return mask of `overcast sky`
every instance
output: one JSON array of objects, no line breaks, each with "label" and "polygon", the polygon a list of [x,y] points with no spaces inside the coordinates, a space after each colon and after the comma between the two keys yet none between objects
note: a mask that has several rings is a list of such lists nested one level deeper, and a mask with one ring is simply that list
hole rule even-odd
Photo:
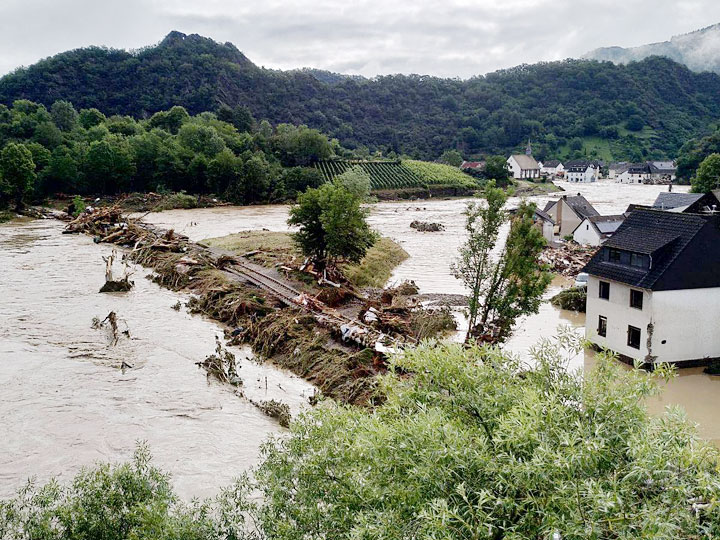
[{"label": "overcast sky", "polygon": [[311,67],[367,76],[394,73],[415,73],[462,78],[524,63],[577,57],[594,48],[613,45],[632,46],[653,42],[720,22],[719,0],[357,0],[334,1],[326,0],[263,1],[219,0],[0,0],[0,74],[65,50],[91,45],[130,49],[157,43],[171,30],[204,35],[221,42],[231,41],[257,65],[283,69]]}]

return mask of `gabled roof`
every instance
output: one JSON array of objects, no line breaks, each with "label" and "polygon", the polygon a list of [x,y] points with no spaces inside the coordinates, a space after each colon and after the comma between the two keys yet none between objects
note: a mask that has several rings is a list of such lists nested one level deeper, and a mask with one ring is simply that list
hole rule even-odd
[{"label": "gabled roof", "polygon": [[484,169],[487,162],[483,161],[463,161],[461,165],[460,166],[461,169]]},{"label": "gabled roof", "polygon": [[617,172],[624,172],[631,165],[627,162],[614,162],[609,165],[609,169],[611,170],[615,170]]},{"label": "gabled roof", "polygon": [[595,161],[581,160],[572,160],[564,164],[564,167],[567,172],[584,172],[590,167],[596,168],[600,168],[599,163]]},{"label": "gabled roof", "polygon": [[586,219],[591,223],[598,233],[604,236],[609,236],[616,231],[625,219],[625,215],[610,215],[606,216],[592,216]]},{"label": "gabled roof", "polygon": [[535,215],[546,221],[548,221],[554,225],[556,223],[555,222],[550,215],[548,215],[545,211],[541,210],[537,207],[535,210]]},{"label": "gabled roof", "polygon": [[511,155],[509,159],[514,159],[518,164],[522,170],[526,170],[539,169],[537,161],[531,156],[524,154]]},{"label": "gabled roof", "polygon": [[674,174],[676,171],[676,164],[672,161],[649,161],[648,164],[651,173],[658,174]]},{"label": "gabled roof", "polygon": [[561,164],[562,163],[558,160],[548,160],[542,163],[542,164],[544,168],[555,168]]},{"label": "gabled roof", "polygon": [[[595,276],[620,282],[636,287],[655,290],[669,290],[720,286],[720,274],[717,270],[720,262],[720,231],[717,220],[709,216],[668,212],[649,209],[640,209],[631,213],[617,230],[587,264],[583,271]],[[606,255],[607,251],[612,249],[646,255],[650,258],[650,268],[641,268],[608,261]]]},{"label": "gabled roof", "polygon": [[633,163],[628,165],[628,168],[625,170],[630,174],[648,174],[650,171],[650,166],[646,163]]},{"label": "gabled roof", "polygon": [[685,193],[660,192],[653,204],[653,208],[662,209],[672,209],[680,207],[686,207],[696,202],[702,198],[705,194]]}]

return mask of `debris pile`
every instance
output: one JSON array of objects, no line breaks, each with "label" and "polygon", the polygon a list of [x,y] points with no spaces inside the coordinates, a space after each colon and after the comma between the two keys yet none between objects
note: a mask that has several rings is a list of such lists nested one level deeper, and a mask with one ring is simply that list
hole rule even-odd
[{"label": "debris pile", "polygon": [[277,419],[280,425],[286,428],[289,427],[291,419],[291,413],[288,405],[279,401],[272,399],[270,400],[257,402],[249,399],[250,402],[268,416]]},{"label": "debris pile", "polygon": [[219,338],[216,335],[216,346],[215,353],[207,356],[203,362],[196,362],[197,365],[206,371],[208,377],[214,377],[221,382],[231,384],[235,386],[241,386],[243,383],[242,379],[238,376],[235,356],[223,346]]},{"label": "debris pile", "polygon": [[568,242],[563,244],[559,247],[547,247],[543,252],[540,257],[541,262],[548,264],[552,272],[568,277],[575,277],[587,263],[593,255],[597,248],[591,247],[584,247],[577,244]]},{"label": "debris pile", "polygon": [[415,220],[411,222],[410,227],[420,232],[437,232],[444,231],[445,227],[440,223],[426,222]]}]

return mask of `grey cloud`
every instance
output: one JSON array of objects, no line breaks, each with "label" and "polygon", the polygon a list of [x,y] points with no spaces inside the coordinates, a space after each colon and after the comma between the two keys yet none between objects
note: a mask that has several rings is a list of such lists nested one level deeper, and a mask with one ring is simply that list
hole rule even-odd
[{"label": "grey cloud", "polygon": [[156,42],[172,29],[208,36],[222,42],[231,41],[258,65],[283,69],[310,67],[372,76],[399,72],[464,78],[517,64],[579,56],[594,48],[611,45],[631,46],[658,41],[720,21],[720,4],[714,0],[429,0],[406,1],[362,0],[349,3],[324,0],[267,1],[257,2],[230,0],[105,0],[4,0],[0,6],[0,73],[67,49],[96,44],[130,49]]}]

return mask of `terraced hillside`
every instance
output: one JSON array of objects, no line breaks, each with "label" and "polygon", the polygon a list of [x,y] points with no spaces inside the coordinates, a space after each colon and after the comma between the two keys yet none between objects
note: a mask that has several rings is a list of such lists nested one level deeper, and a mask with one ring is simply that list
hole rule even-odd
[{"label": "terraced hillside", "polygon": [[330,181],[355,166],[359,166],[371,177],[371,189],[376,190],[387,190],[444,185],[455,186],[474,187],[474,180],[457,169],[444,165],[415,161],[401,161],[397,160],[373,161],[343,160],[327,160],[318,162],[315,166],[323,173],[326,180]]}]

